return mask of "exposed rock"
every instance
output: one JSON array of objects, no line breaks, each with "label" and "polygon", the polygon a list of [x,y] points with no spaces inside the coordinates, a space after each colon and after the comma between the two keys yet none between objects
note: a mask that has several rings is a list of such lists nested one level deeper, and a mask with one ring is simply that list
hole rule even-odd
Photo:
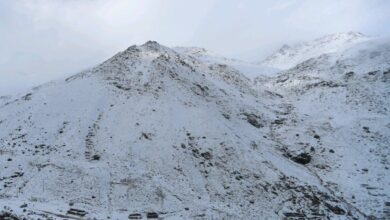
[{"label": "exposed rock", "polygon": [[100,160],[100,155],[99,155],[96,154],[92,156],[92,160]]},{"label": "exposed rock", "polygon": [[260,118],[260,117],[254,114],[248,113],[244,113],[245,117],[246,116],[248,123],[249,123],[255,127],[258,128],[264,127],[264,125],[263,125],[258,121]]},{"label": "exposed rock", "polygon": [[345,74],[345,78],[348,79],[349,79],[355,75],[355,73],[353,72],[349,72]]},{"label": "exposed rock", "polygon": [[346,211],[341,208],[340,207],[336,205],[334,206],[328,203],[325,203],[325,206],[335,214],[338,215],[345,215],[346,213]]},{"label": "exposed rock", "polygon": [[30,93],[26,94],[26,95],[22,97],[22,99],[27,101],[30,100],[31,100],[32,94],[33,93]]},{"label": "exposed rock", "polygon": [[286,212],[284,213],[283,213],[285,217],[290,218],[306,218],[306,215],[302,213]]},{"label": "exposed rock", "polygon": [[291,158],[294,162],[305,165],[306,164],[310,163],[311,161],[311,155],[307,153],[302,153],[298,155]]},{"label": "exposed rock", "polygon": [[148,213],[147,214],[147,218],[150,219],[158,219],[159,217],[160,216],[156,213],[154,212],[150,212]]},{"label": "exposed rock", "polygon": [[22,220],[19,218],[15,215],[11,213],[6,211],[2,211],[1,213],[0,211],[0,220]]},{"label": "exposed rock", "polygon": [[67,213],[67,214],[79,216],[84,217],[87,213],[86,211],[78,209],[72,208],[68,210]]},{"label": "exposed rock", "polygon": [[132,220],[137,220],[142,219],[142,215],[138,213],[133,213],[135,214],[131,214],[127,217]]},{"label": "exposed rock", "polygon": [[287,120],[285,119],[276,119],[271,123],[279,125],[285,124],[283,123]]},{"label": "exposed rock", "polygon": [[203,152],[205,153],[201,153],[201,155],[204,159],[208,160],[212,159],[213,156],[212,155],[210,152]]},{"label": "exposed rock", "polygon": [[223,117],[228,120],[230,119],[230,115],[226,113],[222,113]]}]

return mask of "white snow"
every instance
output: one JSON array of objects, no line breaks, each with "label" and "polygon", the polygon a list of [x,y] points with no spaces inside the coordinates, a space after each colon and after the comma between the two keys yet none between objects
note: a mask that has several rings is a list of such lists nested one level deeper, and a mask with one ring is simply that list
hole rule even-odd
[{"label": "white snow", "polygon": [[358,32],[347,32],[343,33],[339,33],[328,35],[324,37],[316,39],[316,40],[295,45],[291,46],[285,45],[273,54],[268,57],[263,61],[259,62],[259,64],[280,69],[288,69],[293,67],[300,63],[309,59],[317,57],[324,54],[331,53],[344,50],[354,45],[354,44],[368,40],[369,38]]},{"label": "white snow", "polygon": [[[83,219],[126,219],[129,214],[140,213],[145,219],[148,212],[156,212],[163,219],[280,219],[286,217],[299,218],[364,219],[369,217],[386,218],[390,193],[389,164],[390,124],[389,109],[390,41],[377,39],[363,40],[361,35],[351,34],[323,38],[338,41],[330,46],[318,47],[322,52],[298,63],[285,71],[226,58],[200,48],[168,48],[153,42],[131,47],[92,69],[80,73],[72,77],[35,88],[26,94],[0,98],[0,207],[5,211],[22,217],[48,219],[78,218]],[[298,163],[296,159],[301,153],[308,153],[312,160],[306,164]],[[72,208],[87,211],[85,218],[67,213]],[[316,40],[312,45],[328,41]],[[339,47],[350,41],[352,45]]]}]

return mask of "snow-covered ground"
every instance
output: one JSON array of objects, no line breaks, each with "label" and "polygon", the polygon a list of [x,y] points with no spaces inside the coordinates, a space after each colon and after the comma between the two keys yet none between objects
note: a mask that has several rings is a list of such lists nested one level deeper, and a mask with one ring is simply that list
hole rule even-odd
[{"label": "snow-covered ground", "polygon": [[[287,118],[283,126],[276,126],[274,131],[276,139],[279,139],[282,144],[281,151],[292,152],[311,152],[315,160],[308,167],[321,177],[324,183],[347,202],[355,206],[368,215],[385,218],[389,218],[390,182],[389,168],[390,142],[390,48],[390,41],[385,39],[374,39],[356,44],[352,47],[344,50],[326,54],[308,60],[282,73],[268,82],[267,86],[285,97],[285,102],[293,106],[292,117]],[[265,84],[259,84],[260,88]]]},{"label": "snow-covered ground", "polygon": [[66,79],[40,86],[23,95],[0,98],[0,206],[5,214],[35,219],[65,219],[125,219],[132,214],[144,217],[155,215],[165,219],[278,219],[283,218],[346,219],[389,218],[390,201],[388,161],[390,138],[389,96],[390,92],[390,41],[372,39],[304,60],[285,71],[222,57],[200,48],[168,48],[153,42],[131,47],[96,67]]},{"label": "snow-covered ground", "polygon": [[240,60],[229,58],[224,57],[215,53],[215,52],[210,51],[203,48],[193,47],[175,47],[173,49],[180,53],[197,58],[199,60],[209,64],[222,64],[227,65],[237,70],[241,73],[248,78],[252,80],[260,75],[265,76],[272,76],[281,71],[281,69],[262,65],[248,62]]},{"label": "snow-covered ground", "polygon": [[370,38],[358,32],[347,32],[341,33],[331,34],[317,39],[313,41],[302,43],[295,45],[291,46],[287,45],[282,46],[278,51],[269,56],[263,61],[259,62],[260,65],[272,67],[280,69],[287,69],[292,68],[298,64],[311,58],[317,57],[323,54],[338,52],[351,47],[357,43],[366,41]]}]

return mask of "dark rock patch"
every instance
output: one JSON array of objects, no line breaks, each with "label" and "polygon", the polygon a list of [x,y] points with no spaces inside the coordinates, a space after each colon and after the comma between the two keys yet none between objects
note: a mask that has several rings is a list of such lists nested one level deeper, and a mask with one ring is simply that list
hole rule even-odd
[{"label": "dark rock patch", "polygon": [[356,74],[353,72],[347,72],[349,73],[345,73],[344,77],[347,79],[348,79],[354,76]]},{"label": "dark rock patch", "polygon": [[325,206],[331,211],[335,214],[338,215],[345,215],[346,212],[344,212],[346,211],[336,205],[334,206],[328,203],[325,203]]},{"label": "dark rock patch", "polygon": [[371,75],[375,75],[380,71],[370,71],[372,72],[368,72],[367,74],[373,76]]},{"label": "dark rock patch", "polygon": [[253,126],[257,128],[260,128],[265,126],[263,125],[258,121],[260,118],[260,117],[254,114],[250,113],[244,113],[244,115],[245,115],[248,122],[249,123]]},{"label": "dark rock patch", "polygon": [[26,101],[27,101],[31,100],[32,94],[33,93],[27,93],[26,95],[21,98]]},{"label": "dark rock patch", "polygon": [[20,220],[20,218],[19,218],[13,214],[9,212],[3,211],[1,212],[0,213],[0,220]]},{"label": "dark rock patch", "polygon": [[151,140],[151,134],[149,133],[144,133],[144,132],[140,135],[142,135],[142,137],[148,140]]},{"label": "dark rock patch", "polygon": [[101,156],[96,154],[94,156],[93,154],[92,160],[100,160]]},{"label": "dark rock patch", "polygon": [[273,121],[272,124],[280,125],[285,124],[283,123],[287,120],[285,119],[277,119]]},{"label": "dark rock patch", "polygon": [[228,120],[230,119],[230,115],[226,113],[222,113],[223,117]]},{"label": "dark rock patch", "polygon": [[136,220],[142,219],[142,215],[138,213],[133,213],[135,214],[130,214],[128,217],[129,219]]},{"label": "dark rock patch", "polygon": [[305,214],[301,213],[290,212],[287,212],[283,213],[286,218],[305,218],[306,216]]},{"label": "dark rock patch", "polygon": [[67,213],[67,214],[79,216],[84,217],[87,213],[86,211],[72,208],[68,210]]},{"label": "dark rock patch", "polygon": [[208,160],[212,159],[213,156],[212,155],[210,152],[203,152],[205,153],[201,153],[201,155],[204,159]]},{"label": "dark rock patch", "polygon": [[195,87],[192,87],[191,89],[196,95],[203,96],[207,96],[209,95],[208,91],[210,89],[206,86],[203,86],[199,84],[195,84]]},{"label": "dark rock patch", "polygon": [[310,163],[311,161],[311,155],[307,153],[302,153],[296,156],[294,156],[291,158],[294,162],[305,165],[306,164]]},{"label": "dark rock patch", "polygon": [[275,92],[270,91],[266,90],[265,91],[265,92],[273,96],[280,97],[278,98],[283,98],[283,96]]},{"label": "dark rock patch", "polygon": [[117,88],[121,90],[128,91],[131,89],[122,85],[117,82],[113,82],[113,85]]},{"label": "dark rock patch", "polygon": [[158,219],[158,214],[154,212],[150,212],[148,213],[147,214],[147,218],[150,219]]},{"label": "dark rock patch", "polygon": [[346,85],[331,81],[322,81],[315,83],[306,85],[305,88],[306,86],[305,90],[307,90],[318,87],[325,87],[332,88],[341,87],[345,87]]}]

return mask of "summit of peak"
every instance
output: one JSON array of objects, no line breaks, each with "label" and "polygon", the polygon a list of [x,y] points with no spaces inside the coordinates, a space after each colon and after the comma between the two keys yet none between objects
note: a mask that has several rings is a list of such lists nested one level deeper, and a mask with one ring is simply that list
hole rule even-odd
[{"label": "summit of peak", "polygon": [[150,40],[141,45],[133,45],[127,48],[124,52],[128,52],[130,51],[132,52],[137,51],[139,52],[143,50],[149,51],[147,50],[156,51],[163,49],[163,48],[166,49],[168,48],[160,44],[156,41],[152,41]]},{"label": "summit of peak", "polygon": [[151,47],[154,46],[152,47],[161,46],[157,41],[154,41],[150,40],[146,42],[141,46],[146,46]]},{"label": "summit of peak", "polygon": [[141,56],[156,56],[151,54],[171,53],[175,52],[170,48],[162,45],[155,41],[148,41],[143,44],[139,45],[133,45],[129,47],[125,50],[116,54],[116,55],[109,59],[109,61],[117,60],[119,59],[123,61],[123,59],[126,60],[130,58],[131,57],[139,57],[141,53],[142,54],[144,54]]},{"label": "summit of peak", "polygon": [[162,45],[156,41],[154,41],[150,40],[146,42],[140,46],[142,48],[148,50],[157,51],[163,49],[165,49],[169,48]]},{"label": "summit of peak", "polygon": [[287,44],[283,44],[281,48],[283,49],[287,49],[291,47]]}]

